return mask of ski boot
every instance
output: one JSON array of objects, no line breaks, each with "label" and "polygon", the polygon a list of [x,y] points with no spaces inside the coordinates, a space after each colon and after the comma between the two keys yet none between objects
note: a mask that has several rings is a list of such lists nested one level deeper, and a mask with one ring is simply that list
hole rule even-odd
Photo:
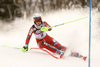
[{"label": "ski boot", "polygon": [[57,53],[58,55],[59,53],[60,57],[61,59],[64,55],[64,52],[58,50]]},{"label": "ski boot", "polygon": [[80,55],[78,52],[73,52],[72,51],[71,56],[76,56],[74,57],[82,58],[85,62],[87,58],[88,57]]},{"label": "ski boot", "polygon": [[63,57],[65,52],[67,48],[68,47],[62,46],[61,47],[59,50],[59,53],[61,59]]},{"label": "ski boot", "polygon": [[61,49],[61,51],[65,52],[67,48],[68,47],[62,46]]}]

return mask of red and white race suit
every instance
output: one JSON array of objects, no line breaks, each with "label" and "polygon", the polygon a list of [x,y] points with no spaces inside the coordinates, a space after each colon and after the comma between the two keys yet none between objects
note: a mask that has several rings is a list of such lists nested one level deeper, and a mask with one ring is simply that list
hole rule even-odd
[{"label": "red and white race suit", "polygon": [[[37,45],[38,43],[39,48],[45,48],[54,53],[56,52],[56,50],[51,48],[52,47],[49,47],[45,45],[41,45],[41,44],[43,41],[58,49],[61,49],[62,47],[60,43],[58,42],[53,38],[49,36],[46,32],[43,32],[39,29],[42,29],[40,28],[45,26],[46,27],[50,27],[50,25],[46,22],[42,22],[41,25],[37,26],[38,25],[34,24],[33,25],[30,29],[27,36],[26,40],[26,44],[29,44],[30,39],[33,33],[34,33],[36,39]],[[49,29],[50,32],[52,29]]]}]

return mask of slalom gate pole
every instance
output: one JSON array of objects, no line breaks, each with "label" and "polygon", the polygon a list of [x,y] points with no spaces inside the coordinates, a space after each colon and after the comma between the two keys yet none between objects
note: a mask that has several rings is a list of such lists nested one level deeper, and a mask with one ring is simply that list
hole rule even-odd
[{"label": "slalom gate pole", "polygon": [[77,21],[88,18],[89,17],[85,17],[75,20],[64,23],[53,26],[49,27],[41,27],[41,31],[48,31],[48,29],[60,26],[66,24]]},{"label": "slalom gate pole", "polygon": [[89,54],[88,63],[88,67],[90,67],[90,61],[91,49],[91,14],[92,4],[92,0],[90,0],[90,7],[89,20]]}]

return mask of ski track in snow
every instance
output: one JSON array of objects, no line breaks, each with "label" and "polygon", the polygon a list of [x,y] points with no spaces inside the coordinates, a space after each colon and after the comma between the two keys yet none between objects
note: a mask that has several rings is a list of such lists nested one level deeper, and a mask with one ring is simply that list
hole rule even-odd
[{"label": "ski track in snow", "polygon": [[[69,53],[66,53],[64,57],[61,59],[56,59],[52,57],[48,54],[42,51],[38,50],[33,50],[26,52],[25,53],[18,49],[9,48],[5,47],[2,47],[2,45],[10,46],[14,47],[18,47],[22,48],[25,44],[25,40],[28,33],[30,27],[32,26],[33,22],[32,17],[29,18],[25,20],[17,18],[13,23],[0,23],[0,66],[3,67],[38,67],[88,67],[88,60],[86,61],[83,60],[75,57],[71,57],[67,55]],[[88,45],[89,37],[89,18],[85,19],[74,22],[68,24],[53,28],[53,30],[47,33],[54,38],[63,45],[67,46],[69,48],[73,51],[76,51],[83,55],[88,56]],[[57,25],[58,24],[67,22],[81,18],[85,17],[89,17],[89,8],[84,8],[86,9],[69,9],[71,10],[66,9],[47,13],[43,15],[42,16],[44,21],[48,22],[51,26]],[[100,21],[99,22],[100,17],[98,15],[99,13],[94,9],[92,12],[92,29],[91,46],[91,67],[99,67],[100,65],[99,63],[100,59],[100,53],[99,55],[100,49],[100,44],[99,39],[100,41],[99,28],[100,28],[98,24]],[[29,47],[37,47],[37,45],[35,40],[34,33],[33,36],[31,38],[29,45]]]}]

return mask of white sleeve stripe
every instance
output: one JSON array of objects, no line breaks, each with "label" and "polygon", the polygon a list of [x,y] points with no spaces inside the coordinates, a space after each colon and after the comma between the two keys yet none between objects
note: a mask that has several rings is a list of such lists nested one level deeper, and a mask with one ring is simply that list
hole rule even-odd
[{"label": "white sleeve stripe", "polygon": [[33,31],[33,29],[31,29],[29,35],[31,35]]}]

